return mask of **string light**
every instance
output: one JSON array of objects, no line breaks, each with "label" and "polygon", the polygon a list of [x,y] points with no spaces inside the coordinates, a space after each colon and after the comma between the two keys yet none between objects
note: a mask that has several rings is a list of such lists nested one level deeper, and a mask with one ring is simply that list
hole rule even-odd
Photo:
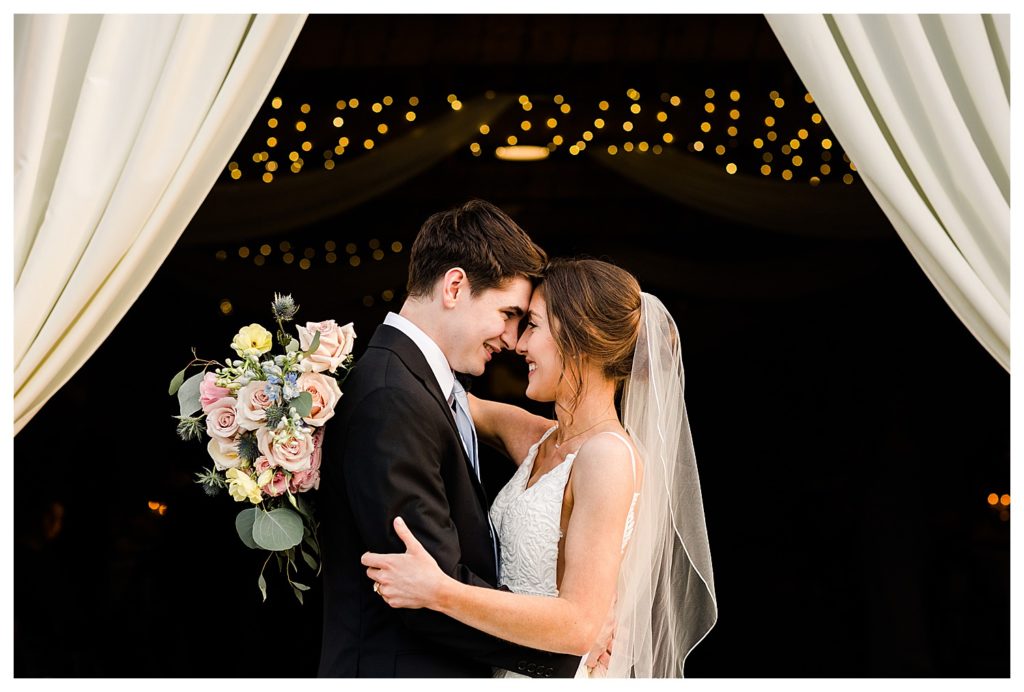
[{"label": "string light", "polygon": [[[745,146],[748,156],[757,156],[749,169],[779,173],[784,180],[794,180],[794,170],[801,169],[806,158],[810,185],[817,185],[834,171],[828,163],[833,141],[827,129],[816,138],[811,138],[811,123],[819,125],[825,121],[815,107],[808,107],[802,116],[808,126],[794,128],[789,140],[779,139],[777,117],[763,113],[746,114],[763,121],[766,131],[750,139],[738,140],[741,92],[738,88],[719,90],[709,87],[697,93],[696,99],[703,95],[704,119],[690,125],[707,137],[713,130],[728,136],[727,140],[712,145],[696,139],[687,142],[687,150],[702,153],[707,145],[720,157],[730,150],[732,157],[742,154]],[[298,152],[291,152],[286,163],[279,153],[272,162],[269,152],[290,147],[302,152],[311,152],[313,142],[325,134],[315,130],[348,127],[377,129],[371,137],[353,138],[364,145],[348,155],[358,156],[376,147],[375,139],[392,133],[404,126],[391,123],[364,123],[341,117],[337,112],[359,107],[359,98],[335,100],[336,112],[321,120],[300,119],[295,121],[294,132],[308,132],[307,139],[300,142],[289,141],[288,136],[275,136],[265,130],[263,136],[267,151],[252,153],[252,162],[261,169],[251,173],[269,184],[281,165],[298,174],[305,164]],[[649,95],[647,105],[636,88],[625,89],[629,120],[621,120],[623,135],[638,137],[631,142],[613,141],[601,143],[602,150],[614,156],[622,152],[660,153],[665,145],[672,146],[680,132],[656,132],[656,123],[668,123],[668,112],[662,104],[680,107],[683,99],[666,91]],[[585,129],[571,116],[572,108],[564,93],[554,93],[549,100],[538,95],[533,102],[528,94],[518,94],[518,103],[526,112],[537,106],[539,122],[545,124],[551,141],[541,145],[545,157],[563,146],[574,156],[584,152],[588,143],[593,144],[599,131],[605,137],[608,123],[605,117],[593,117],[591,128]],[[521,139],[533,131],[533,120],[521,118],[509,122],[503,117],[498,124],[500,130],[492,133],[493,124],[482,123],[478,127],[481,136],[495,134],[510,147],[522,147]],[[334,170],[350,143],[348,138],[338,138],[338,144],[321,149],[324,169]],[[381,114],[386,106],[408,104],[410,108],[421,105],[418,96],[395,97],[388,95],[367,104],[373,113]],[[786,158],[784,168],[772,171],[770,152],[764,151],[770,142],[775,144]],[[228,163],[225,179],[239,181],[246,169],[248,153],[241,167],[237,159]],[[833,179],[840,178],[848,185],[853,183],[857,168],[845,156],[850,172],[839,171]],[[402,107],[398,122],[412,123],[418,119],[418,112]],[[782,108],[786,103],[778,90],[771,90],[769,99],[775,108]],[[606,98],[591,102],[601,114],[610,110],[611,100]],[[447,103],[457,112],[463,105],[455,92],[447,95]],[[266,128],[273,131],[281,125],[279,118],[267,116],[263,122]],[[484,152],[482,141],[469,143],[470,152],[477,158]],[[308,115],[317,101],[299,102],[298,111]],[[722,165],[737,172],[745,161],[735,159]],[[652,109],[653,119],[639,118],[651,102],[659,106]],[[556,132],[567,127],[575,131],[567,142]],[[276,96],[268,104],[279,111],[284,105],[283,98]],[[803,93],[802,108],[815,102],[809,93]],[[719,111],[715,100],[721,98],[728,106]],[[795,152],[802,147],[810,147],[813,153]],[[494,99],[497,94],[489,91],[486,96]],[[614,127],[610,136],[615,139]]]}]

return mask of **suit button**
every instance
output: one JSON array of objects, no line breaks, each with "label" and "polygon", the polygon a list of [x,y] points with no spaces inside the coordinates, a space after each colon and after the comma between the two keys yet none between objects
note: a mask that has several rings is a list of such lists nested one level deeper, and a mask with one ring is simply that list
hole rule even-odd
[{"label": "suit button", "polygon": [[517,665],[517,669],[521,672],[527,671],[526,670],[526,663],[522,661],[520,661]]},{"label": "suit button", "polygon": [[532,673],[536,671],[536,666],[534,663],[530,663],[527,667],[527,672],[528,672]]},{"label": "suit button", "polygon": [[544,671],[544,677],[550,678],[552,674],[552,669],[549,668]]}]

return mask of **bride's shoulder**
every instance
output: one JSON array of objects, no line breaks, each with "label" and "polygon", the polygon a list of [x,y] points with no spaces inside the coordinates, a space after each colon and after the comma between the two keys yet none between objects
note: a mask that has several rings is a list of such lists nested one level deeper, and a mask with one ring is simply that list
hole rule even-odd
[{"label": "bride's shoulder", "polygon": [[622,433],[605,432],[591,436],[579,449],[573,463],[573,473],[582,482],[595,478],[604,481],[632,481],[637,460],[634,450],[626,435]]}]

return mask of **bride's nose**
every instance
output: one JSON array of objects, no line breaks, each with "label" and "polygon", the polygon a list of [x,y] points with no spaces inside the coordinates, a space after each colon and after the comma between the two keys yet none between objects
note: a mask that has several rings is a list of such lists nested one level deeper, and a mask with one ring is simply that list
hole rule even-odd
[{"label": "bride's nose", "polygon": [[528,332],[524,332],[524,333],[518,340],[515,346],[515,350],[517,354],[521,355],[525,355],[527,351]]}]

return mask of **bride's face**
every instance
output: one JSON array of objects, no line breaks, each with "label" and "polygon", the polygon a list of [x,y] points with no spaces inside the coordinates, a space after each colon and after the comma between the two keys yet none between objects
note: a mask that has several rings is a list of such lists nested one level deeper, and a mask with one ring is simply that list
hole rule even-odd
[{"label": "bride's face", "polygon": [[561,378],[563,364],[550,329],[545,301],[542,292],[534,290],[526,318],[527,325],[516,346],[516,352],[525,357],[528,368],[528,386],[525,394],[529,399],[539,401],[554,401]]}]

